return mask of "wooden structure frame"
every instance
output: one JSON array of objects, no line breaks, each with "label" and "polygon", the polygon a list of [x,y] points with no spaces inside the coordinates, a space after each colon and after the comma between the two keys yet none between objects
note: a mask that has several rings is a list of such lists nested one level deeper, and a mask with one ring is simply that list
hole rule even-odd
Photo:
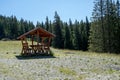
[{"label": "wooden structure frame", "polygon": [[[27,54],[42,53],[48,53],[50,50],[49,46],[50,48],[50,43],[52,38],[56,36],[55,35],[39,27],[36,28],[31,30],[18,37],[17,39],[20,39],[22,43],[22,49],[21,54]],[[31,45],[28,45],[27,38],[28,35],[32,36],[31,37],[32,42]],[[34,37],[36,37],[36,39],[37,41],[36,40],[37,44],[34,44]],[[48,38],[47,42],[45,42],[43,41],[47,38]],[[39,42],[39,40],[41,37],[41,42]]]}]

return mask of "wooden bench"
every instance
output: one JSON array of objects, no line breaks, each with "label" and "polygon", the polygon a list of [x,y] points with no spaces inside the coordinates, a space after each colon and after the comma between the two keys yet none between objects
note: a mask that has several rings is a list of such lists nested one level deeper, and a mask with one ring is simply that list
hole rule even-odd
[{"label": "wooden bench", "polygon": [[32,49],[30,47],[29,49],[28,43],[22,43],[22,50],[21,54],[31,54],[32,53]]}]

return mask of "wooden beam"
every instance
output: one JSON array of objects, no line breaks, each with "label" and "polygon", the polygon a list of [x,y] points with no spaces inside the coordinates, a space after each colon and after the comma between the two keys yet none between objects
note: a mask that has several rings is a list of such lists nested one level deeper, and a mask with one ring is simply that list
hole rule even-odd
[{"label": "wooden beam", "polygon": [[44,43],[45,37],[42,37],[41,43]]},{"label": "wooden beam", "polygon": [[50,36],[49,38],[49,42],[48,43],[50,47],[50,43],[52,38]]},{"label": "wooden beam", "polygon": [[27,43],[27,38],[25,36],[25,43]]},{"label": "wooden beam", "polygon": [[39,31],[37,31],[37,45],[39,45]]},{"label": "wooden beam", "polygon": [[49,42],[51,42],[51,37],[49,37]]},{"label": "wooden beam", "polygon": [[34,35],[32,35],[31,39],[32,37],[32,44],[33,46],[34,36]]}]

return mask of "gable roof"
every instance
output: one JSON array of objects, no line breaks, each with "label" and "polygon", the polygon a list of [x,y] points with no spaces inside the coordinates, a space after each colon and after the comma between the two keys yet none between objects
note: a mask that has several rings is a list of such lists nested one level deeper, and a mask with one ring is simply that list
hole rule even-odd
[{"label": "gable roof", "polygon": [[21,39],[27,36],[28,35],[38,35],[38,33],[40,37],[55,37],[55,35],[39,27],[35,28],[23,34],[16,39]]}]

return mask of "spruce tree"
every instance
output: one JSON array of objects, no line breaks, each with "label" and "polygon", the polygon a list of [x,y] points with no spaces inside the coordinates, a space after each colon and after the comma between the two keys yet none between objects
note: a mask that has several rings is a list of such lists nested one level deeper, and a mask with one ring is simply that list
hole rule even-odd
[{"label": "spruce tree", "polygon": [[48,32],[49,29],[49,25],[50,27],[49,22],[48,15],[46,18],[45,24],[45,28]]},{"label": "spruce tree", "polygon": [[62,32],[60,24],[61,21],[59,16],[56,11],[55,13],[53,25],[53,34],[57,35],[55,36],[57,37],[53,38],[52,45],[53,47],[58,48],[63,48],[63,44],[64,46],[63,41]]},{"label": "spruce tree", "polygon": [[93,3],[95,3],[92,15],[93,17],[92,16],[92,21],[90,33],[89,41],[90,45],[89,43],[89,49],[90,51],[103,52],[105,51],[105,40],[104,33],[105,35],[103,19],[104,14],[103,16],[104,12],[103,14],[104,10],[104,1],[102,0],[95,0],[95,2]]},{"label": "spruce tree", "polygon": [[116,35],[117,41],[116,46],[117,44],[116,50],[118,54],[120,51],[120,4],[119,0],[117,0],[116,4],[117,12],[117,16],[116,25],[117,23],[116,27],[117,25],[116,31]]},{"label": "spruce tree", "polygon": [[81,36],[79,32],[79,23],[76,19],[74,26],[74,35],[73,33],[74,37],[74,41],[73,39],[74,42],[73,45],[75,50],[81,50]]},{"label": "spruce tree", "polygon": [[68,27],[68,25],[69,24],[65,23],[65,34],[64,38],[65,36],[64,43],[64,48],[69,49],[71,49],[72,41],[71,43],[70,35],[70,31]]},{"label": "spruce tree", "polygon": [[74,33],[73,24],[71,19],[69,19],[69,27],[70,29],[69,28],[70,32],[71,46],[71,49],[74,49],[73,44],[74,46]]},{"label": "spruce tree", "polygon": [[90,26],[87,16],[86,18],[86,22],[83,22],[83,20],[81,20],[79,30],[81,37],[81,43],[80,46],[81,44],[81,49],[85,51],[86,50],[88,49],[88,44],[89,32]]},{"label": "spruce tree", "polygon": [[114,1],[110,0],[96,0],[95,5],[93,12],[93,16],[92,20],[93,19],[91,28],[90,33],[89,41],[90,43],[89,48],[91,51],[102,52],[114,53],[119,52],[118,45],[119,47],[119,43],[118,39],[119,41],[118,35],[119,37],[118,31],[119,33],[118,29],[119,31],[119,20],[117,16],[119,13],[119,5],[118,7],[119,3],[117,1],[117,6]]},{"label": "spruce tree", "polygon": [[41,25],[39,21],[37,21],[36,27],[41,27]]},{"label": "spruce tree", "polygon": [[90,24],[88,18],[86,17],[85,30],[86,36],[85,34],[86,41],[85,50],[88,50],[88,46],[89,42],[88,44],[90,30]]},{"label": "spruce tree", "polygon": [[3,16],[0,15],[0,38],[1,40],[4,36],[4,30],[3,23],[3,19],[2,21]]},{"label": "spruce tree", "polygon": [[11,20],[10,24],[11,22],[10,29],[11,30],[10,33],[12,36],[9,38],[14,39],[18,36],[18,27],[17,18],[15,16],[11,16]]}]

